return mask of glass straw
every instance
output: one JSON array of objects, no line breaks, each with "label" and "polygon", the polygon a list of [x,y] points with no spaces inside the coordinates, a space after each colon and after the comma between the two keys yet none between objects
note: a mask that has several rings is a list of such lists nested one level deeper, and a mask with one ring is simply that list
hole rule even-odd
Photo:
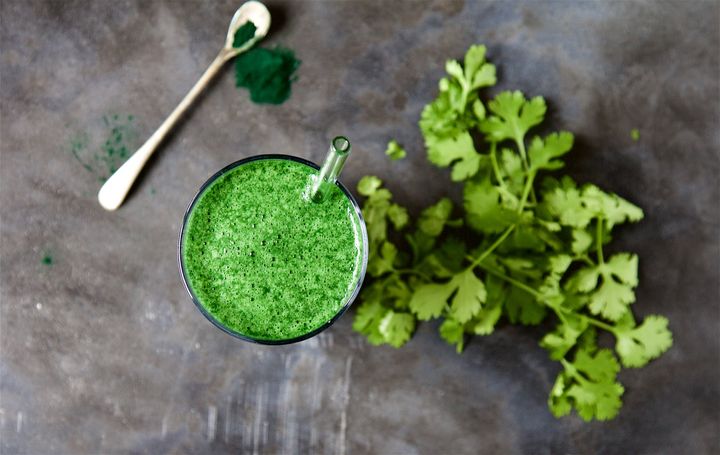
[{"label": "glass straw", "polygon": [[350,141],[345,136],[337,136],[332,141],[326,157],[319,171],[318,175],[312,177],[311,182],[307,190],[307,197],[314,202],[322,201],[323,189],[328,184],[335,184],[351,151]]}]

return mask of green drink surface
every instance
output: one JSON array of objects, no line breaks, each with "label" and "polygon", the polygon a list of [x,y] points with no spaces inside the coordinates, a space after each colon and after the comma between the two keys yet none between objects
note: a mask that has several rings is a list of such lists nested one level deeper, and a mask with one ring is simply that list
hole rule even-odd
[{"label": "green drink surface", "polygon": [[287,159],[273,158],[250,161],[229,170],[206,187],[195,203],[187,219],[181,246],[181,253],[186,279],[199,304],[218,322],[235,332],[254,339],[270,341],[289,340],[312,332],[330,321],[348,302],[360,280],[364,250],[361,223],[352,203],[340,188],[334,185],[328,187],[322,202],[315,203],[305,200],[303,193],[310,177],[316,170],[305,164]]}]

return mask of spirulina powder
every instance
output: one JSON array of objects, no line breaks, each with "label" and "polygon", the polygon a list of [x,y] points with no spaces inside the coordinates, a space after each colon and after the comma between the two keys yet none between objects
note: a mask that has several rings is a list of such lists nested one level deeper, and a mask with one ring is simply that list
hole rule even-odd
[{"label": "spirulina powder", "polygon": [[[239,55],[235,60],[236,78],[236,86],[240,88],[247,88],[250,93],[250,97],[253,102],[261,104],[282,104],[290,97],[292,83],[297,80],[296,72],[301,62],[296,58],[293,51],[283,47],[277,46],[271,49],[255,47]],[[255,26],[249,21],[237,30],[233,45],[239,47],[254,36]]]}]

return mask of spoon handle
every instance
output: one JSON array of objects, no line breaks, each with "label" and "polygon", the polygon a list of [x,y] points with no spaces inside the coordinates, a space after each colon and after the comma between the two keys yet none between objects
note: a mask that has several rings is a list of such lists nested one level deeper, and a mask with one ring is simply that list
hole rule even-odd
[{"label": "spoon handle", "polygon": [[237,54],[231,50],[223,49],[192,88],[167,118],[145,143],[104,183],[98,194],[98,201],[105,210],[115,210],[121,205],[137,177],[147,161],[184,113],[228,59]]}]

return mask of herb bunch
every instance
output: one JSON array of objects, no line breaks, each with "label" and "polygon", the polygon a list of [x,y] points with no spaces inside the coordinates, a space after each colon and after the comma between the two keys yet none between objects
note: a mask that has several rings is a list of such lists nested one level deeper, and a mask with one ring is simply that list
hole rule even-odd
[{"label": "herb bunch", "polygon": [[[584,421],[612,419],[618,413],[624,388],[616,379],[621,367],[641,367],[670,348],[673,339],[665,317],[652,315],[638,323],[630,310],[638,283],[638,255],[625,252],[607,256],[604,251],[616,226],[644,218],[641,208],[592,184],[579,185],[568,176],[554,177],[546,174],[562,168],[573,143],[573,134],[563,131],[540,137],[527,134],[544,120],[547,105],[542,97],[526,98],[520,91],[502,91],[485,105],[479,96],[479,90],[496,84],[496,68],[485,60],[486,48],[477,44],[467,51],[463,65],[450,59],[446,64],[447,76],[440,80],[438,97],[423,109],[419,125],[425,141],[429,161],[438,166],[451,168],[451,180],[464,186],[462,212],[446,197],[424,210],[414,222],[378,177],[366,176],[358,184],[358,192],[366,198],[362,209],[368,228],[370,255],[367,271],[373,280],[363,290],[352,327],[374,344],[404,345],[410,338],[419,322],[441,318],[440,336],[461,352],[468,335],[490,335],[502,317],[511,323],[536,325],[552,315],[556,325],[539,343],[562,366],[548,398],[549,409],[557,417],[568,414],[573,407]],[[615,350],[597,347],[598,331],[607,332],[615,338]],[[406,151],[393,139],[386,152],[392,160],[404,158]]]}]

